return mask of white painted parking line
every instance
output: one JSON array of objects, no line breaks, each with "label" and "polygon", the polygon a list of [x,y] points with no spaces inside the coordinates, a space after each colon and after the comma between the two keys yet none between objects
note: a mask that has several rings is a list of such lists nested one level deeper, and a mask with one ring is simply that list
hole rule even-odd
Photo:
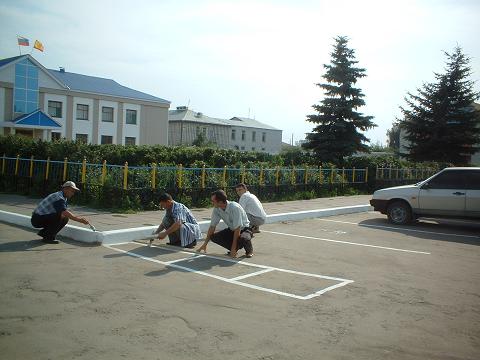
[{"label": "white painted parking line", "polygon": [[272,267],[271,269],[267,269],[259,270],[259,271],[248,274],[243,275],[235,277],[236,278],[232,278],[229,280],[235,280],[233,281],[244,279],[250,277],[255,276],[269,272],[274,271],[274,270]]},{"label": "white painted parking line", "polygon": [[319,218],[315,220],[328,222],[332,222],[346,224],[355,225],[365,227],[380,228],[398,230],[413,232],[432,234],[439,235],[443,235],[459,237],[473,238],[477,238],[480,236],[471,235],[467,235],[448,233],[437,232],[422,230],[407,228],[395,227],[391,226],[375,225],[367,224],[363,224],[352,222],[341,221],[335,220],[321,219]]},{"label": "white painted parking line", "polygon": [[[178,253],[186,253],[194,256],[188,257],[172,261],[162,261],[114,247],[121,244],[116,244],[106,245],[103,246],[114,251],[120,252],[137,258],[171,267],[177,269],[209,277],[229,283],[265,292],[271,293],[301,300],[308,300],[321,295],[329,291],[346,285],[354,282],[353,280],[302,272],[286,269],[277,268],[263,265],[240,261],[236,261],[231,259],[208,255],[194,253],[187,251],[180,251],[162,247],[152,246],[166,251]],[[300,275],[335,281],[339,283],[319,290],[313,293],[303,296],[242,282],[240,280],[270,272],[277,271]],[[188,260],[194,260],[201,257],[233,262],[239,264],[263,269],[246,275],[239,276],[234,278],[227,278],[176,264],[176,262]],[[137,242],[137,244],[144,246],[149,245]]]},{"label": "white painted parking line", "polygon": [[263,230],[262,228],[262,232],[280,235],[294,237],[318,240],[323,241],[343,244],[359,246],[367,247],[376,248],[387,250],[403,252],[421,254],[428,255],[432,254],[429,252],[425,252],[421,251],[411,250],[397,248],[387,247],[375,245],[359,243],[344,241],[329,239],[309,236],[299,235],[294,234]]},{"label": "white painted parking line", "polygon": [[192,256],[183,258],[170,261],[164,262],[164,263],[168,265],[171,264],[178,262],[181,262],[186,260],[195,259],[203,257],[205,257],[205,255],[201,255],[195,254]]}]

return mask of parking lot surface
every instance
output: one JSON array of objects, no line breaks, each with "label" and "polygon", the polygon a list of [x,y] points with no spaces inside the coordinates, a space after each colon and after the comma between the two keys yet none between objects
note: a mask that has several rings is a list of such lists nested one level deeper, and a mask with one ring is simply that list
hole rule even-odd
[{"label": "parking lot surface", "polygon": [[144,241],[104,246],[87,246],[67,240],[57,245],[42,244],[34,232],[0,223],[0,349],[5,359],[117,359],[121,358],[154,359],[479,359],[480,352],[480,226],[470,223],[421,221],[414,225],[401,227],[389,225],[384,216],[374,213],[360,213],[319,219],[264,225],[254,239],[254,258],[230,260],[223,249],[210,242],[207,255],[170,247],[159,241],[151,248]]}]

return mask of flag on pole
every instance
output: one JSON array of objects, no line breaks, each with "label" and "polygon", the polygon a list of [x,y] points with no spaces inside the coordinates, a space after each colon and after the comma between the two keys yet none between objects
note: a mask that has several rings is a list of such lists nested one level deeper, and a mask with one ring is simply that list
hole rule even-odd
[{"label": "flag on pole", "polygon": [[29,46],[29,39],[23,37],[17,36],[18,45],[21,46]]},{"label": "flag on pole", "polygon": [[33,48],[38,50],[42,52],[44,51],[44,47],[42,43],[40,41],[36,40],[35,41]]}]

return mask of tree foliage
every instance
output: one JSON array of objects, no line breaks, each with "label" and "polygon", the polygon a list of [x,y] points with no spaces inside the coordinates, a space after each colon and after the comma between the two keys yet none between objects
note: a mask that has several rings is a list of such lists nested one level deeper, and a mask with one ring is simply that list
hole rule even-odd
[{"label": "tree foliage", "polygon": [[447,58],[445,73],[435,73],[436,82],[426,83],[421,87],[417,89],[418,94],[409,93],[405,99],[407,106],[401,108],[403,115],[401,126],[406,132],[405,138],[409,143],[406,147],[409,152],[405,155],[412,161],[432,161],[453,163],[459,165],[468,163],[471,155],[479,150],[478,145],[480,141],[480,112],[472,105],[480,94],[473,91],[474,82],[468,79],[471,74],[468,57],[464,55],[461,48],[457,46],[452,53],[444,52]]},{"label": "tree foliage", "polygon": [[310,150],[323,161],[329,161],[339,164],[343,163],[343,158],[358,152],[368,152],[368,146],[366,145],[369,141],[361,132],[377,126],[372,122],[373,116],[365,116],[356,110],[360,107],[365,105],[364,96],[361,90],[355,86],[358,79],[366,76],[364,68],[354,66],[359,62],[355,60],[354,50],[348,48],[348,37],[338,36],[335,40],[331,57],[331,64],[324,64],[326,71],[324,76],[326,83],[315,84],[324,90],[325,96],[320,105],[316,104],[311,107],[319,114],[308,115],[306,120],[316,125],[312,132],[308,133],[304,147]]}]

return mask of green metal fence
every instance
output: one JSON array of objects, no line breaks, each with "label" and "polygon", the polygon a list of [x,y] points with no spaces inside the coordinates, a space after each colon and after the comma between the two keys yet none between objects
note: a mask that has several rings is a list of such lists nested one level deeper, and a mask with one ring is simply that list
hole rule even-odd
[{"label": "green metal fence", "polygon": [[231,188],[241,182],[258,187],[290,187],[316,185],[341,184],[360,184],[368,182],[368,168],[360,169],[309,167],[298,168],[294,167],[256,168],[226,168],[186,168],[180,165],[173,167],[159,167],[155,164],[148,166],[129,166],[127,162],[123,165],[94,164],[88,163],[85,158],[81,163],[71,162],[66,158],[62,161],[41,160],[32,158],[8,157],[4,155],[1,159],[1,175],[35,182],[42,181],[59,184],[67,180],[75,181],[79,186],[101,186],[106,184],[126,190],[133,189],[196,189]]}]

